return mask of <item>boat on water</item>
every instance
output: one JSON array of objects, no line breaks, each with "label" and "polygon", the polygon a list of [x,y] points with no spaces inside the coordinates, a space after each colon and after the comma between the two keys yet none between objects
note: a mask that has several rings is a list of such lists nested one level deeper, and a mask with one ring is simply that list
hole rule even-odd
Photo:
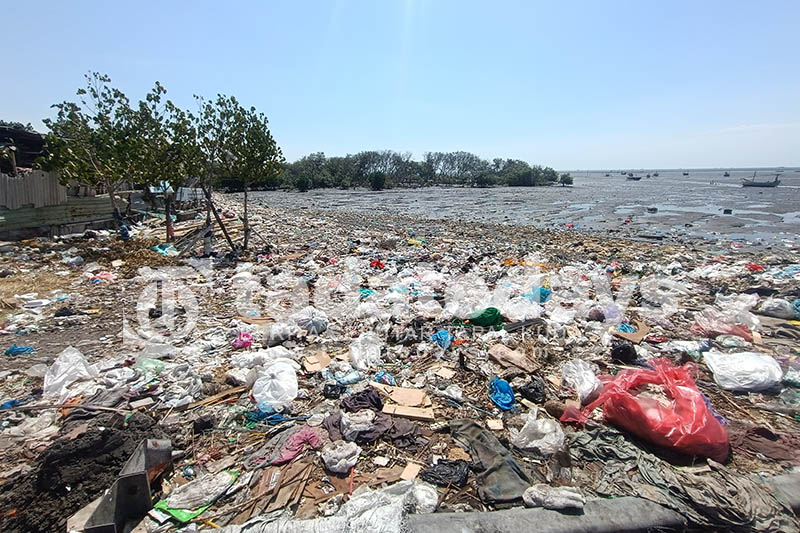
[{"label": "boat on water", "polygon": [[753,176],[747,180],[747,178],[743,179],[742,186],[745,187],[753,187],[770,188],[777,187],[781,182],[779,178],[779,174],[777,172],[774,178],[770,181],[755,181],[756,173],[754,172]]},{"label": "boat on water", "polygon": [[727,171],[725,171],[723,175],[723,177],[730,177],[730,173]]},{"label": "boat on water", "polygon": [[683,174],[682,172],[683,176],[688,176],[689,174],[689,172],[683,172]]},{"label": "boat on water", "polygon": [[650,178],[652,176],[650,174],[646,174],[646,178]]},{"label": "boat on water", "polygon": [[610,175],[610,173],[605,173],[605,177],[609,177]]},{"label": "boat on water", "polygon": [[630,174],[625,178],[628,180],[638,181],[642,179],[642,176],[635,176],[631,174]]},{"label": "boat on water", "polygon": [[660,173],[656,172],[652,174],[653,177],[657,177],[660,175],[658,174]]}]

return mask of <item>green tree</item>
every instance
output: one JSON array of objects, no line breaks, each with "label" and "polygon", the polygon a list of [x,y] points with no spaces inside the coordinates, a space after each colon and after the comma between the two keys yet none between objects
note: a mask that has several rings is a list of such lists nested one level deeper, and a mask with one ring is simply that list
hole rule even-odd
[{"label": "green tree", "polygon": [[201,113],[198,120],[198,131],[201,149],[207,162],[206,166],[209,172],[216,172],[217,177],[242,180],[244,192],[243,215],[244,229],[243,249],[248,248],[250,231],[248,215],[248,191],[254,183],[276,183],[282,171],[283,156],[269,129],[267,117],[253,107],[245,108],[232,96],[218,95],[214,102],[201,100]]},{"label": "green tree", "polygon": [[7,127],[13,129],[17,129],[22,130],[28,132],[34,133],[35,131],[31,123],[24,124],[20,122],[0,120],[0,127]]},{"label": "green tree", "polygon": [[573,180],[572,176],[568,173],[562,173],[559,181],[562,186],[571,185],[573,185]]},{"label": "green tree", "polygon": [[373,191],[379,191],[384,189],[386,184],[386,174],[383,172],[377,171],[371,173],[369,177],[370,186]]},{"label": "green tree", "polygon": [[136,160],[136,148],[139,136],[127,96],[121,91],[111,86],[111,79],[106,75],[93,72],[85,75],[87,87],[77,90],[78,102],[63,102],[52,106],[56,111],[56,117],[42,120],[49,130],[45,140],[47,146],[42,167],[60,171],[64,182],[75,181],[98,188],[106,188],[113,210],[118,214],[118,206],[115,193],[121,184],[133,177]]}]

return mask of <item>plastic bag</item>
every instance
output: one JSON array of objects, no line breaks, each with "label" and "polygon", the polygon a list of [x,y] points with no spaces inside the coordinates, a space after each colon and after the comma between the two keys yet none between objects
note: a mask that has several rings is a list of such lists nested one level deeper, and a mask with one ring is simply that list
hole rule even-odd
[{"label": "plastic bag", "polygon": [[92,379],[98,375],[98,371],[94,365],[90,365],[86,359],[78,349],[70,346],[59,354],[44,376],[43,392],[45,397],[57,397],[59,402],[65,401],[69,395],[68,387],[74,382]]},{"label": "plastic bag", "polygon": [[232,344],[233,348],[237,349],[248,348],[252,345],[253,339],[252,335],[246,332],[240,331],[237,335]]},{"label": "plastic bag", "polygon": [[713,373],[715,382],[722,388],[727,390],[752,392],[766,390],[781,382],[783,375],[782,369],[776,360],[770,356],[754,352],[744,352],[727,354],[711,350],[704,355],[704,360]]},{"label": "plastic bag", "polygon": [[[564,422],[585,422],[589,414],[602,405],[605,420],[649,442],[687,455],[707,457],[723,463],[728,457],[730,448],[727,434],[721,424],[713,415],[690,374],[695,368],[691,363],[676,368],[669,360],[660,358],[649,360],[652,369],[623,370],[607,383],[599,398],[587,406],[582,412],[568,407],[560,419]],[[665,406],[656,399],[634,395],[631,391],[648,384],[661,385],[671,402]]]},{"label": "plastic bag", "polygon": [[581,403],[585,404],[595,399],[599,395],[603,388],[602,384],[597,378],[590,364],[580,359],[576,359],[565,363],[562,367],[562,386],[566,386],[574,390],[578,393]]},{"label": "plastic bag", "polygon": [[253,386],[253,396],[258,407],[261,411],[278,410],[288,407],[298,394],[298,383],[294,367],[287,362],[277,361],[265,368],[261,375],[255,382]]},{"label": "plastic bag", "polygon": [[206,475],[176,488],[167,499],[167,504],[170,509],[185,509],[192,510],[214,502],[232,485],[236,478],[235,475],[224,470],[214,475]]},{"label": "plastic bag", "polygon": [[522,497],[524,502],[527,507],[540,507],[548,509],[558,509],[575,508],[582,509],[585,504],[585,499],[577,488],[569,487],[554,487],[544,484],[537,484],[525,490]]},{"label": "plastic bag", "polygon": [[543,455],[551,455],[558,451],[564,444],[565,437],[561,425],[557,421],[550,419],[546,419],[537,420],[537,410],[533,410],[529,415],[525,424],[520,431],[511,437],[510,442],[516,447],[521,450],[530,450],[537,451]]},{"label": "plastic bag", "polygon": [[356,463],[362,450],[357,444],[353,442],[335,441],[325,446],[321,452],[321,456],[324,464],[327,469],[332,472],[341,474],[345,474],[349,473]]},{"label": "plastic bag", "polygon": [[358,370],[365,371],[381,363],[381,352],[382,344],[378,336],[373,333],[368,332],[362,334],[350,344],[349,351],[350,359],[353,367]]},{"label": "plastic bag", "polygon": [[469,470],[469,463],[461,459],[455,460],[440,459],[436,464],[422,471],[420,474],[421,479],[427,482],[440,486],[464,487],[467,481]]},{"label": "plastic bag", "polygon": [[759,308],[760,313],[767,316],[790,320],[795,318],[795,311],[791,303],[785,299],[777,298],[770,298],[765,300]]},{"label": "plastic bag", "polygon": [[290,323],[284,322],[282,323],[276,323],[270,326],[267,337],[267,342],[268,346],[275,346],[297,335],[302,330],[294,323]]},{"label": "plastic bag", "polygon": [[500,409],[505,410],[513,409],[514,405],[514,393],[510,385],[507,381],[495,377],[490,383],[489,395],[491,399]]},{"label": "plastic bag", "polygon": [[348,441],[355,441],[360,432],[366,432],[372,429],[375,424],[375,412],[369,409],[363,409],[356,412],[342,412],[341,415],[340,427],[343,438]]},{"label": "plastic bag", "polygon": [[322,311],[317,309],[312,306],[307,306],[291,317],[298,326],[303,329],[312,334],[322,334],[328,327],[328,316]]}]

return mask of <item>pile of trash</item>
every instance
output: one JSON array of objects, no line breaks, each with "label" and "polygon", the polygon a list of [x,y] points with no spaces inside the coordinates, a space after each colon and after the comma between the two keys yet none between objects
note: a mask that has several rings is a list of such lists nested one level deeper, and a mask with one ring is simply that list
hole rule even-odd
[{"label": "pile of trash", "polygon": [[[797,433],[800,421],[800,266],[793,250],[748,250],[722,242],[660,245],[584,233],[303,211],[251,208],[254,249],[232,255],[220,238],[211,257],[152,247],[159,228],[148,223],[132,227],[131,254],[118,253],[110,234],[6,244],[0,247],[0,266],[13,278],[45,270],[64,283],[45,293],[31,289],[5,298],[0,340],[7,341],[0,359],[0,478],[0,530],[61,530],[89,530],[102,516],[99,505],[119,505],[145,531],[216,529],[227,531],[403,531],[409,513],[487,511],[522,506],[578,512],[592,499],[626,496],[642,497],[678,512],[694,527],[762,531],[799,529],[793,512],[768,486],[769,477],[794,472],[800,461]],[[113,498],[112,484],[142,439],[169,439],[172,466],[145,478],[146,508],[132,509]],[[129,431],[127,447],[103,448],[114,458],[84,480],[70,477],[91,459],[85,444]],[[223,215],[239,209],[233,197],[215,200]],[[198,223],[176,222],[176,234]],[[141,416],[153,422],[133,433]],[[50,512],[50,501],[60,502],[60,513]]]}]

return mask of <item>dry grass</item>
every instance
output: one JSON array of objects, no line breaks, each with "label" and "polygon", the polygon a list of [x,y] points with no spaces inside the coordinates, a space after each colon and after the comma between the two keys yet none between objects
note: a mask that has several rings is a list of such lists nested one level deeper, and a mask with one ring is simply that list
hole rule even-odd
[{"label": "dry grass", "polygon": [[0,279],[0,299],[9,299],[14,297],[14,295],[34,292],[38,293],[39,297],[46,297],[50,296],[52,291],[57,290],[61,290],[68,291],[72,282],[74,281],[74,277],[70,276],[57,276],[52,272],[42,269],[24,273],[17,273],[11,276]]}]

